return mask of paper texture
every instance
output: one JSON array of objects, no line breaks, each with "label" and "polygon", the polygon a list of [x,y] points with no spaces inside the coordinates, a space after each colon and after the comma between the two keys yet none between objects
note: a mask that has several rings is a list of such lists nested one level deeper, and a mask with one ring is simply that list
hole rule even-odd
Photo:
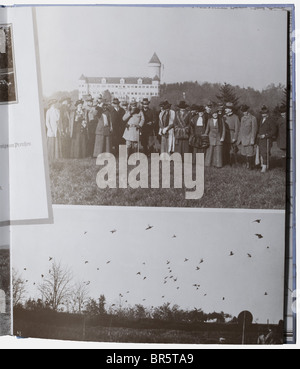
[{"label": "paper texture", "polygon": [[[11,9],[10,17],[14,35],[18,104],[8,104],[9,115],[15,123],[9,131],[9,140],[33,143],[9,151],[11,214],[18,214],[23,221],[35,219],[49,220],[49,198],[50,190],[53,206],[53,223],[11,227],[13,334],[20,337],[55,339],[78,341],[162,344],[189,344],[280,345],[293,338],[293,320],[292,251],[293,235],[287,238],[287,162],[292,155],[287,130],[295,124],[290,84],[292,66],[287,63],[290,47],[288,28],[292,8],[214,7],[121,7],[113,6],[47,7]],[[34,165],[19,167],[15,164],[27,160],[26,153],[34,156]],[[19,67],[20,54],[25,48],[28,54],[23,61],[25,74]],[[29,36],[20,49],[21,31],[24,27]],[[22,87],[33,82],[30,97]],[[22,121],[32,121],[32,127],[25,126]],[[23,110],[20,100],[29,108]]]}]

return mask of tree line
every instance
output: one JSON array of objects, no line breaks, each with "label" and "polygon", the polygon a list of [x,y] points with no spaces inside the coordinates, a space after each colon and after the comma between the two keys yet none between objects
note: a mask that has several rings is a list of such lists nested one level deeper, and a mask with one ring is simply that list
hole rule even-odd
[{"label": "tree line", "polygon": [[[239,107],[243,104],[250,106],[250,110],[254,115],[258,115],[262,105],[266,105],[275,115],[279,115],[279,107],[284,104],[288,105],[289,92],[285,86],[281,84],[271,84],[261,91],[256,90],[250,87],[233,86],[227,83],[212,83],[206,82],[202,83],[189,81],[180,83],[164,84],[160,85],[160,97],[152,97],[151,102],[151,107],[158,111],[159,109],[159,103],[163,100],[167,100],[171,103],[173,109],[180,101],[184,100],[189,104],[205,105],[208,100],[214,104],[232,102],[235,106],[236,113],[239,113]],[[50,99],[60,99],[63,97],[69,97],[75,102],[79,97],[79,90],[74,90],[70,92],[64,91],[55,92],[52,96],[44,98],[45,106]],[[106,90],[103,95],[109,100],[112,99],[112,95]]]},{"label": "tree line", "polygon": [[101,318],[114,317],[121,320],[127,321],[144,320],[142,319],[151,320],[186,323],[191,322],[203,323],[213,321],[220,323],[224,323],[230,321],[236,324],[237,318],[223,312],[206,313],[201,309],[185,310],[176,305],[172,305],[168,302],[158,307],[146,307],[141,304],[137,304],[130,306],[124,303],[123,296],[119,295],[119,303],[115,304],[107,304],[106,297],[102,294],[96,299],[89,297],[89,290],[86,282],[74,282],[73,274],[70,268],[63,266],[60,262],[53,261],[48,273],[41,276],[42,282],[35,284],[39,295],[38,299],[27,298],[27,286],[29,281],[25,279],[14,268],[12,277],[13,283],[13,306],[16,311],[26,311],[36,313],[45,312],[66,313],[86,316],[92,318]]}]

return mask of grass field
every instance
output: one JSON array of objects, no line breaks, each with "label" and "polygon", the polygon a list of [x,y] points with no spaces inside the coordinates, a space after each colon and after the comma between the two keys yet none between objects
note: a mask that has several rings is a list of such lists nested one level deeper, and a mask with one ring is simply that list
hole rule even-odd
[{"label": "grass field", "polygon": [[[35,322],[15,319],[14,324],[14,335],[22,334],[23,338],[35,338],[78,341],[109,342],[130,343],[183,344],[218,344],[221,337],[226,339],[226,343],[231,344],[241,344],[242,335],[242,331],[229,326],[223,325],[218,327],[199,330],[167,329],[144,329],[125,327],[114,327],[90,326],[83,328],[83,325],[76,324],[71,326],[67,324],[63,326],[59,325],[52,325],[42,322]],[[247,339],[247,344],[256,344],[259,333],[259,327],[254,327],[248,332]]]},{"label": "grass field", "polygon": [[168,207],[222,208],[269,209],[285,209],[286,199],[286,177],[279,154],[275,152],[272,157],[271,170],[265,174],[260,173],[259,169],[249,171],[240,164],[235,167],[226,166],[221,169],[211,168],[205,168],[205,189],[204,196],[199,200],[185,200],[185,189],[130,189],[98,189],[96,182],[96,176],[100,169],[96,164],[96,159],[63,159],[50,164],[50,172],[53,203],[65,205],[88,205],[121,206]]}]

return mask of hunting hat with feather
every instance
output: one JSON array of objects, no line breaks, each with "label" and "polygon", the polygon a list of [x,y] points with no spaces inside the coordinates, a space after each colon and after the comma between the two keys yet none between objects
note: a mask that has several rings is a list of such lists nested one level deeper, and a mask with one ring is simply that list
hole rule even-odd
[{"label": "hunting hat with feather", "polygon": [[171,104],[166,100],[162,102],[158,105],[161,107],[165,109],[169,109],[170,108],[172,104]]},{"label": "hunting hat with feather", "polygon": [[176,106],[180,109],[184,109],[188,108],[188,104],[184,101],[180,101],[178,105]]},{"label": "hunting hat with feather", "polygon": [[265,105],[264,104],[261,108],[260,113],[263,114],[268,114],[269,112],[269,108]]},{"label": "hunting hat with feather", "polygon": [[81,104],[82,106],[84,103],[84,101],[82,100],[77,100],[75,104],[76,107]]},{"label": "hunting hat with feather", "polygon": [[285,105],[281,105],[279,110],[281,114],[286,113],[287,113],[287,106]]},{"label": "hunting hat with feather", "polygon": [[250,108],[248,105],[244,104],[242,106],[241,104],[240,110],[243,112],[247,112]]}]

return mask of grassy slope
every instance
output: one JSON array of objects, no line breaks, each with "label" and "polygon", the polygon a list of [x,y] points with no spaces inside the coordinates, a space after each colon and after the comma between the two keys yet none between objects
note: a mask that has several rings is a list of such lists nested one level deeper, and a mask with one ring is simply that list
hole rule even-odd
[{"label": "grassy slope", "polygon": [[97,173],[101,169],[96,164],[95,159],[69,160],[59,160],[51,165],[50,171],[51,175],[53,204],[76,205],[132,206],[191,207],[216,208],[237,208],[260,209],[285,209],[285,171],[279,167],[279,162],[273,158],[273,169],[263,176],[259,170],[249,171],[241,166],[231,168],[227,166],[221,169],[209,168],[205,169],[205,194],[201,200],[185,200],[185,191],[181,189],[108,189],[102,190],[97,187],[96,180]]}]

